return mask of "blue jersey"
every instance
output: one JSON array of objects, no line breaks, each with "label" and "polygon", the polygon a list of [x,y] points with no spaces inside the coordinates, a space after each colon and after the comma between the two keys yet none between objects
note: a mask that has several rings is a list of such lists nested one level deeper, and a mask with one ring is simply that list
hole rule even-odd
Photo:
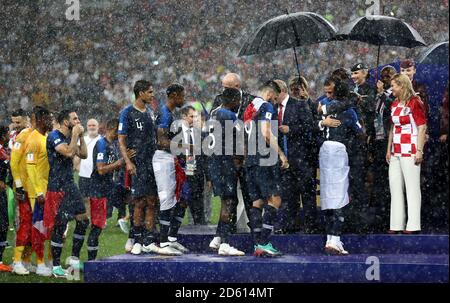
[{"label": "blue jersey", "polygon": [[103,163],[107,165],[111,164],[115,162],[119,159],[119,155],[117,150],[114,146],[114,142],[109,142],[104,136],[96,142],[93,151],[93,172],[91,176],[91,182],[93,197],[100,198],[106,197],[108,192],[112,190],[114,184],[113,180],[114,172],[111,172],[107,174],[101,175],[98,173],[97,166],[98,163]]},{"label": "blue jersey", "polygon": [[176,133],[170,131],[171,126],[174,121],[174,116],[167,106],[168,105],[163,105],[160,110],[160,112],[158,116],[157,117],[156,122],[157,128],[167,130],[168,134],[168,139],[171,140],[175,137]]},{"label": "blue jersey", "polygon": [[146,112],[142,112],[136,109],[133,105],[129,105],[120,113],[119,124],[119,135],[125,135],[127,148],[136,150],[136,162],[145,161],[152,158],[156,148],[155,129],[152,117],[152,110],[146,106]]},{"label": "blue jersey", "polygon": [[[243,116],[251,116],[252,124],[251,130],[249,136],[249,144],[256,144],[256,154],[251,154],[251,146],[248,147],[248,151],[249,153],[246,160],[246,166],[260,166],[260,159],[269,159],[269,152],[266,156],[261,154],[258,146],[258,136],[261,135],[258,131],[258,124],[264,121],[272,123],[272,132],[275,136],[277,133],[278,121],[278,117],[276,112],[272,104],[263,100],[259,98],[255,98],[252,102],[247,108]],[[265,142],[266,146],[266,149],[269,148],[269,144]]]},{"label": "blue jersey", "polygon": [[70,145],[71,138],[67,138],[58,130],[54,130],[48,134],[46,145],[49,164],[50,167],[48,183],[48,191],[57,192],[63,192],[67,185],[74,182],[73,175],[73,165],[72,158],[66,157],[56,151],[56,147],[62,144]]},{"label": "blue jersey", "polygon": [[[225,144],[230,144],[226,142],[225,133],[226,121],[230,121],[233,123],[235,123],[237,119],[236,114],[230,110],[225,108],[219,107],[219,108],[211,112],[211,120],[214,120],[220,123],[222,131],[222,139],[221,147],[222,151],[220,156],[215,154],[212,155],[212,158],[218,160],[233,160],[233,155],[226,155],[225,150]],[[235,134],[236,130],[233,128],[233,138],[232,136],[233,143],[233,154],[234,154],[236,150]],[[214,130],[212,129],[209,131],[213,132]]]}]

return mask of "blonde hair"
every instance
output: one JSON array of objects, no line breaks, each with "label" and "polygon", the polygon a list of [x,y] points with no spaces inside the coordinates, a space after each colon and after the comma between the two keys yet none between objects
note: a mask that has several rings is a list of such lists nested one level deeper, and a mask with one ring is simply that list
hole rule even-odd
[{"label": "blonde hair", "polygon": [[411,97],[416,96],[412,83],[408,76],[407,76],[403,74],[396,74],[392,77],[391,81],[394,81],[398,86],[402,87],[402,92],[400,96],[397,96],[399,100],[407,103],[411,98]]}]

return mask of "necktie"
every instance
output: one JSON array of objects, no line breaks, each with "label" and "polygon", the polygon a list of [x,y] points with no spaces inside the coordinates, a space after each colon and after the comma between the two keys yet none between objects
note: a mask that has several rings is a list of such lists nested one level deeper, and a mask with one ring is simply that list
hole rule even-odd
[{"label": "necktie", "polygon": [[282,125],[283,111],[283,104],[281,104],[279,105],[278,120],[278,125],[280,126]]}]

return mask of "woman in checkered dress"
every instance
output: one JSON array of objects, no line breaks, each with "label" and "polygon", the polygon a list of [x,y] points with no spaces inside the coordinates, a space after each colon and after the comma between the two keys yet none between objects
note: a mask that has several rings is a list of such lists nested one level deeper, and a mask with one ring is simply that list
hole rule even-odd
[{"label": "woman in checkered dress", "polygon": [[[393,94],[396,98],[391,107],[391,112],[392,124],[387,147],[386,160],[389,164],[389,180],[391,196],[390,233],[396,233],[400,232],[409,233],[418,233],[421,229],[420,215],[421,209],[420,166],[423,159],[423,149],[425,141],[426,127],[426,117],[423,103],[414,91],[410,79],[405,75],[396,74],[391,81]],[[404,189],[406,187],[407,209],[407,217],[405,212]]]}]

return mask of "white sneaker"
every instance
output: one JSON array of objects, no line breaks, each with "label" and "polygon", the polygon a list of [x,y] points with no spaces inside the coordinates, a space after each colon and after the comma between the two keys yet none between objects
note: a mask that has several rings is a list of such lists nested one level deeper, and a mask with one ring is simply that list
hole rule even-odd
[{"label": "white sneaker", "polygon": [[158,253],[162,255],[177,256],[184,254],[180,251],[170,246],[169,242],[165,242],[167,243],[161,243],[160,246]]},{"label": "white sneaker", "polygon": [[131,249],[131,254],[138,255],[140,255],[142,252],[142,245],[139,243],[135,243],[133,246],[132,251]]},{"label": "white sneaker", "polygon": [[332,241],[329,241],[325,249],[328,253],[336,255],[347,255],[350,253],[344,249],[343,244],[341,241],[336,241],[330,240]]},{"label": "white sneaker", "polygon": [[119,226],[123,233],[124,232],[126,234],[130,233],[129,232],[128,221],[125,220],[121,218],[121,219],[118,220],[118,222]]},{"label": "white sneaker", "polygon": [[159,247],[154,243],[152,243],[147,246],[143,245],[142,247],[142,251],[146,253],[159,253],[160,249],[160,247]]},{"label": "white sneaker", "polygon": [[189,249],[188,249],[178,242],[176,241],[172,241],[174,242],[169,241],[169,246],[176,249],[177,250],[183,253],[188,253],[189,251]]},{"label": "white sneaker", "polygon": [[36,272],[36,274],[40,276],[44,276],[47,277],[52,276],[52,269],[43,264],[39,264],[37,267]]},{"label": "white sneaker", "polygon": [[34,265],[30,263],[26,263],[24,262],[22,263],[25,268],[31,273],[36,273],[37,269],[38,268]]},{"label": "white sneaker", "polygon": [[219,237],[214,237],[212,241],[210,242],[209,246],[211,249],[218,250],[221,244],[221,238]]},{"label": "white sneaker", "polygon": [[218,252],[219,255],[228,256],[244,256],[245,254],[245,253],[233,247],[226,243],[221,243]]},{"label": "white sneaker", "polygon": [[29,275],[30,273],[24,266],[21,261],[17,263],[14,263],[13,266],[12,273],[14,273],[18,275]]},{"label": "white sneaker", "polygon": [[125,249],[126,253],[130,253],[132,251],[134,244],[135,240],[130,238],[128,239],[127,240],[127,241],[125,245]]}]

